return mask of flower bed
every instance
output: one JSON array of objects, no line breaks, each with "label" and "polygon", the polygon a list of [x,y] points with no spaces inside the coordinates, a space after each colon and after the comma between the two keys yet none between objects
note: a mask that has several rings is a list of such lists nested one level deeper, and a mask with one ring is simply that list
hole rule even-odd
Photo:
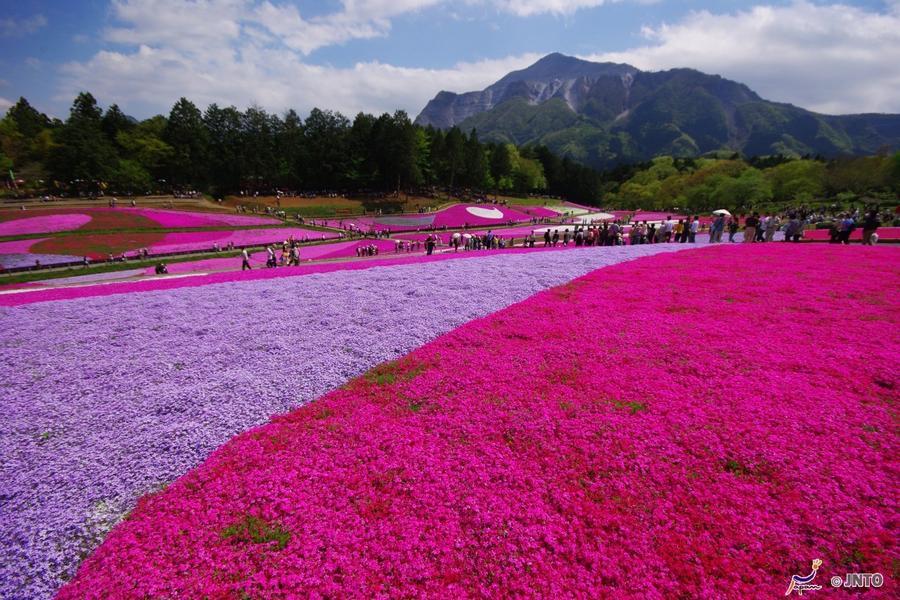
[{"label": "flower bed", "polygon": [[166,234],[151,229],[146,231],[82,235],[70,235],[48,238],[41,240],[30,240],[35,243],[30,247],[30,252],[49,254],[63,254],[79,256],[88,256],[93,259],[100,259],[107,258],[109,254],[118,255],[127,252],[131,252],[142,247],[151,247],[165,239]]},{"label": "flower bed", "polygon": [[508,206],[512,209],[524,213],[532,217],[543,218],[556,218],[560,216],[560,212],[549,207],[532,205],[522,205],[512,204]]},{"label": "flower bed", "polygon": [[[822,558],[824,575],[854,571],[889,573],[896,559],[896,432],[890,426],[897,382],[898,259],[892,248],[840,248],[766,244],[663,256],[602,271],[459,329],[397,362],[381,366],[337,392],[230,442],[200,467],[159,494],[145,498],[59,596],[263,596],[312,592],[328,595],[616,595],[718,597],[783,594],[791,573],[807,572],[811,558]],[[517,287],[523,277],[533,284],[566,265],[534,263],[538,258],[625,255],[631,248],[612,253],[591,249],[521,255],[528,268],[494,271],[486,261],[448,261],[438,266],[473,265],[469,272],[407,272],[348,281],[346,287],[307,277],[282,286],[235,286],[231,293],[162,293],[134,308],[128,300],[55,303],[16,310],[3,358],[33,380],[7,382],[26,415],[13,429],[16,480],[27,486],[11,496],[30,511],[12,510],[4,555],[22,561],[15,539],[49,540],[27,532],[64,520],[87,502],[94,540],[122,513],[113,494],[147,462],[146,454],[165,454],[145,487],[155,488],[157,472],[176,473],[180,447],[203,443],[210,425],[270,402],[293,407],[326,377],[351,375],[396,352],[411,329],[417,337],[406,348],[430,338],[423,326],[475,308],[482,315],[529,292]],[[45,557],[34,551],[31,563],[4,565],[1,581],[10,587]],[[130,347],[160,359],[123,364],[107,351],[111,345],[128,357]],[[735,287],[728,278],[709,275],[753,269],[755,286]],[[71,377],[59,362],[77,355],[92,377]],[[290,377],[278,377],[272,359],[287,354],[297,359]],[[81,447],[93,457],[74,472],[69,465]],[[896,583],[886,576],[886,586],[867,595],[892,597]],[[48,327],[69,328],[63,340],[40,335]],[[48,518],[31,506],[66,503]],[[343,369],[321,362],[332,354],[345,355]],[[103,484],[81,479],[98,471]],[[79,498],[60,498],[77,485]],[[636,246],[640,252],[674,247]]]},{"label": "flower bed", "polygon": [[[0,521],[0,597],[39,597],[48,595],[72,573],[82,554],[92,549],[142,494],[160,489],[199,462],[231,436],[331,390],[382,361],[393,359],[466,321],[486,314],[602,266],[665,250],[642,247],[611,252],[592,249],[521,254],[490,254],[477,258],[329,273],[314,276],[259,280],[139,294],[89,298],[0,309],[0,321],[4,329],[0,354],[6,367],[0,375],[5,392],[0,398],[4,419],[0,431],[0,478],[5,484],[4,519]],[[490,294],[471,293],[482,288]]]},{"label": "flower bed", "polygon": [[[394,254],[395,244],[392,240],[362,240],[324,244],[300,248],[301,261],[323,260],[356,257],[356,248],[371,245],[378,246],[380,255]],[[214,258],[197,261],[191,261],[168,264],[167,269],[170,274],[188,273],[202,271],[239,270],[242,265],[241,256],[224,258]],[[250,254],[251,266],[258,268],[265,265],[268,254],[264,251]],[[145,274],[155,274],[154,267],[146,269]],[[277,256],[281,256],[281,250],[276,251]]]},{"label": "flower bed", "polygon": [[0,211],[0,236],[45,233],[77,229],[88,231],[127,229],[188,228],[272,225],[282,223],[278,219],[262,216],[159,209],[155,208],[135,207],[110,208],[106,207],[90,207],[88,208],[42,208],[26,211]]},{"label": "flower bed", "polygon": [[0,268],[5,269],[16,269],[24,267],[33,267],[39,262],[42,266],[57,265],[81,261],[83,257],[55,254],[13,253],[8,254],[0,254]]},{"label": "flower bed", "polygon": [[[792,573],[807,573],[812,558],[823,559],[822,579],[849,571],[890,573],[897,560],[897,433],[892,426],[897,384],[899,304],[893,285],[900,273],[894,249],[838,249],[778,244],[666,255],[603,270],[454,331],[398,361],[382,365],[341,389],[231,441],[195,471],[142,502],[84,565],[60,598],[91,596],[268,597],[289,592],[300,595],[483,596],[514,595],[576,597],[637,596],[737,597],[782,595]],[[425,281],[412,304],[427,305],[458,287],[440,277],[439,294]],[[754,270],[754,286],[738,287],[718,273]],[[274,354],[287,350],[274,331],[260,338]],[[285,393],[244,383],[243,395],[254,397]],[[886,575],[885,586],[866,595],[893,598],[897,583]],[[188,328],[191,334],[211,326],[202,321]],[[460,302],[480,281],[467,281]],[[663,293],[622,294],[640,287]],[[199,360],[185,373],[210,367]],[[803,338],[783,334],[801,329]]]},{"label": "flower bed", "polygon": [[[90,231],[128,229],[151,229],[160,228],[158,223],[146,217],[136,213],[123,210],[98,207],[96,208],[41,208],[24,211],[0,211],[0,220],[6,227],[14,227],[17,221],[25,221],[36,218],[49,219],[47,223],[53,223],[52,219],[65,219],[73,217],[89,217],[89,221],[77,228],[82,231]],[[48,232],[60,230],[50,227]],[[32,233],[43,233],[38,230]]]},{"label": "flower bed", "polygon": [[230,243],[240,246],[262,245],[283,242],[292,237],[302,242],[324,240],[337,238],[339,234],[332,232],[326,232],[300,227],[275,228],[252,230],[187,232],[167,233],[162,240],[149,247],[151,253],[161,254],[181,252],[187,252],[210,249],[216,242],[223,249]]},{"label": "flower bed", "polygon": [[294,235],[297,240],[306,241],[338,238],[338,234],[333,232],[323,232],[301,227],[239,230],[222,230],[166,233],[149,231],[133,233],[120,233],[67,236],[32,241],[31,252],[52,253],[86,256],[93,258],[104,258],[111,254],[118,255],[122,253],[134,256],[140,248],[148,248],[151,254],[161,254],[193,252],[211,250],[216,242],[223,250],[229,242],[239,246],[279,243]]},{"label": "flower bed", "polygon": [[34,216],[0,222],[0,236],[12,236],[47,233],[77,229],[91,221],[90,215],[76,213],[69,214]]},{"label": "flower bed", "polygon": [[11,269],[35,265],[35,261],[39,260],[42,265],[60,264],[79,261],[83,257],[72,255],[33,253],[32,248],[44,239],[28,239],[4,242],[0,242],[0,266],[4,269]]},{"label": "flower bed", "polygon": [[114,210],[124,210],[147,218],[154,221],[164,228],[189,228],[235,226],[275,225],[281,223],[281,220],[271,217],[262,216],[216,213],[210,213],[144,208],[124,208]]},{"label": "flower bed", "polygon": [[534,216],[520,210],[500,205],[484,204],[457,204],[433,213],[419,214],[391,215],[374,217],[362,217],[343,219],[331,219],[326,221],[327,226],[341,228],[351,227],[364,231],[376,230],[381,231],[412,231],[433,228],[460,228],[466,226],[476,227],[506,224],[510,222],[526,222],[531,220]]}]

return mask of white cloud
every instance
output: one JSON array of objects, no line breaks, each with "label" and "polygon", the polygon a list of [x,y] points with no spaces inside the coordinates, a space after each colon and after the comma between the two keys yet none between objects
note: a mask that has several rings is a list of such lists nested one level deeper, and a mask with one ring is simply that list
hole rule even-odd
[{"label": "white cloud", "polygon": [[351,117],[358,111],[378,113],[404,109],[413,117],[441,89],[459,90],[482,89],[510,71],[528,66],[540,57],[536,54],[457,64],[447,69],[434,69],[399,67],[379,62],[361,62],[349,68],[313,65],[303,62],[290,49],[265,47],[249,39],[226,55],[201,57],[169,48],[159,49],[144,45],[132,53],[101,51],[86,63],[71,63],[63,67],[64,82],[59,99],[68,102],[81,90],[89,90],[104,103],[116,103],[136,113],[139,107],[144,113],[167,112],[179,97],[185,96],[202,107],[212,103],[242,107],[257,104],[274,112],[294,108],[303,113],[315,106],[341,111]]},{"label": "white cloud", "polygon": [[315,106],[338,110],[352,117],[357,111],[380,112],[403,108],[413,117],[440,89],[465,90],[485,88],[511,70],[524,67],[540,58],[535,54],[460,64],[440,69],[398,67],[376,61],[362,62],[346,68],[309,64],[304,57],[315,49],[355,39],[388,34],[392,17],[437,5],[445,0],[343,0],[340,12],[305,18],[294,5],[252,0],[195,0],[187,3],[174,0],[113,0],[112,13],[117,25],[104,31],[105,39],[126,48],[101,50],[86,62],[72,62],[62,66],[61,88],[57,100],[68,103],[80,90],[90,90],[103,103],[117,103],[138,116],[167,111],[181,95],[204,107],[211,103],[244,107],[255,104],[277,112],[292,107],[303,113]]},{"label": "white cloud", "polygon": [[15,104],[15,103],[3,97],[0,97],[0,114],[4,114],[9,108]]},{"label": "white cloud", "polygon": [[647,44],[624,51],[587,56],[592,60],[625,62],[643,69],[657,70],[678,67],[689,67],[724,76],[745,83],[765,98],[792,103],[816,111],[833,114],[865,112],[900,112],[900,0],[894,0],[890,11],[880,13],[849,5],[821,5],[801,0],[785,6],[759,6],[729,14],[715,14],[705,11],[691,13],[678,23],[643,29]]},{"label": "white cloud", "polygon": [[561,15],[569,15],[581,9],[597,7],[606,4],[606,0],[493,0],[493,4],[500,10],[522,17],[527,17],[547,13]]},{"label": "white cloud", "polygon": [[[521,17],[528,17],[543,14],[563,15],[568,16],[580,10],[598,7],[613,3],[622,2],[626,0],[485,0],[500,10]],[[655,4],[663,0],[631,0],[632,3],[643,4]]]},{"label": "white cloud", "polygon": [[[244,107],[254,103],[277,112],[292,107],[303,112],[315,106],[339,110],[351,116],[358,111],[379,112],[403,108],[413,116],[440,90],[465,91],[482,89],[512,70],[525,67],[539,57],[531,54],[432,69],[394,66],[377,61],[360,62],[347,68],[311,64],[306,56],[317,49],[352,40],[387,35],[395,17],[442,4],[448,0],[343,0],[335,13],[309,16],[282,0],[112,0],[114,24],[103,33],[106,40],[115,44],[84,62],[64,64],[58,101],[68,103],[79,90],[90,90],[104,103],[116,102],[140,117],[167,110],[182,95],[203,106],[213,102]],[[691,67],[744,82],[765,97],[825,112],[900,111],[900,0],[881,13],[845,5],[818,5],[804,0],[783,7],[762,6],[727,14],[692,12],[680,21],[642,31],[647,43],[630,50],[587,57],[592,59],[627,62],[644,69]],[[492,4],[500,10],[522,15],[545,13],[567,14],[578,9],[605,3],[601,0],[464,0],[471,4]]]},{"label": "white cloud", "polygon": [[33,33],[47,25],[47,19],[41,14],[37,14],[25,19],[13,19],[15,18],[0,19],[0,37],[21,37]]}]

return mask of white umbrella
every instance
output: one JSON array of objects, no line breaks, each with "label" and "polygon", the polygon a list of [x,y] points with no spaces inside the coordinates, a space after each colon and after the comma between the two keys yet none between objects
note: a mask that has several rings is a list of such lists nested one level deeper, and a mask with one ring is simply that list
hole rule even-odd
[{"label": "white umbrella", "polygon": [[732,216],[730,212],[724,209],[721,209],[713,211],[712,215],[717,215]]}]

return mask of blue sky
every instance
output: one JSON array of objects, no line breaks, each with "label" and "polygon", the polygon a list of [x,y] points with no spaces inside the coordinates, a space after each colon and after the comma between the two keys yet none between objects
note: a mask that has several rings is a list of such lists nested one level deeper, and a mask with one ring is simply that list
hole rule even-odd
[{"label": "blue sky", "polygon": [[128,113],[141,118],[166,112],[182,94],[203,107],[212,102],[243,108],[253,103],[278,112],[292,107],[305,114],[313,105],[353,114],[360,110],[379,112],[402,108],[414,116],[441,88],[459,92],[482,89],[512,69],[524,67],[546,53],[560,52],[594,60],[614,60],[650,70],[689,66],[744,82],[765,97],[828,113],[900,111],[900,0],[846,0],[841,3],[807,0],[773,0],[753,2],[730,0],[353,0],[316,2],[289,0],[34,0],[6,4],[0,25],[0,110],[22,95],[47,113],[64,118],[77,91],[90,90],[104,106],[116,102]]}]

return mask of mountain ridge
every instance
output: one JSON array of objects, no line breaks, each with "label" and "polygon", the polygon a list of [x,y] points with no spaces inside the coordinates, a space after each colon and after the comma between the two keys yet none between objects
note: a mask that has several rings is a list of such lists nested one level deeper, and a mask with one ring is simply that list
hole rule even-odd
[{"label": "mountain ridge", "polygon": [[458,94],[444,90],[428,103],[416,119],[417,124],[443,129],[458,126],[465,130],[476,129],[482,140],[520,144],[541,144],[581,162],[600,167],[628,161],[645,160],[660,154],[694,156],[715,151],[730,151],[756,155],[773,154],[837,156],[874,153],[884,148],[900,149],[900,115],[873,113],[846,115],[823,115],[790,104],[767,101],[744,84],[689,68],[653,72],[618,63],[596,63],[553,52],[524,69],[511,72],[484,90]]}]

